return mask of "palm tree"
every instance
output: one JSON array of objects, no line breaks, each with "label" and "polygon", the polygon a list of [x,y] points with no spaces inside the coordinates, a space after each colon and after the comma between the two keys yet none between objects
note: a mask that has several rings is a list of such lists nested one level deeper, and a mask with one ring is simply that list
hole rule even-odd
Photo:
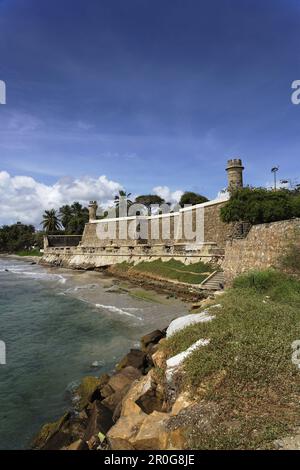
[{"label": "palm tree", "polygon": [[41,223],[42,226],[43,224],[43,228],[47,233],[56,232],[61,228],[61,226],[60,221],[55,209],[50,209],[52,210],[46,210],[43,215],[43,219]]},{"label": "palm tree", "polygon": [[62,224],[65,230],[67,230],[69,225],[72,218],[72,208],[68,205],[63,205],[59,210],[59,216]]},{"label": "palm tree", "polygon": [[120,189],[118,195],[115,196],[114,201],[115,206],[116,210],[116,216],[119,217],[119,216],[120,209],[121,205],[123,210],[126,203],[127,205],[127,213],[129,208],[133,203],[130,199],[131,193],[126,193],[126,191]]},{"label": "palm tree", "polygon": [[82,234],[86,223],[89,221],[89,213],[87,208],[82,206],[79,202],[74,202],[71,207],[71,218],[69,222],[68,228],[72,234]]}]

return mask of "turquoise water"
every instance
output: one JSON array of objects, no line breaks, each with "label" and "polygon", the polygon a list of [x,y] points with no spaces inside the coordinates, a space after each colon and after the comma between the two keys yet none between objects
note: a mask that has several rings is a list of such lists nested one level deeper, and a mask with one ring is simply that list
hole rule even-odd
[{"label": "turquoise water", "polygon": [[[163,326],[177,315],[175,307],[158,305],[129,298],[129,296],[112,293],[89,277],[49,271],[44,268],[9,259],[0,259],[0,339],[6,343],[7,353],[6,365],[0,365],[0,449],[17,449],[28,448],[33,437],[42,424],[56,419],[71,405],[69,389],[85,375],[98,375],[103,372],[112,370],[117,361],[131,347],[137,346],[137,342],[140,336],[158,325]],[[98,362],[98,370],[91,366],[94,361]]]}]

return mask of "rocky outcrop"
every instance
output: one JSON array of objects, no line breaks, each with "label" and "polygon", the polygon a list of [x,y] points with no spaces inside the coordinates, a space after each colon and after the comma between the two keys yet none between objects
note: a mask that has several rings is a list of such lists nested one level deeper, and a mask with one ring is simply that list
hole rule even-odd
[{"label": "rocky outcrop", "polygon": [[[189,325],[212,320],[214,316],[208,311],[221,305],[209,306],[203,313],[188,315],[177,319],[164,331],[156,330],[141,338],[141,350],[133,349],[117,364],[115,373],[111,375],[105,374],[99,377],[85,377],[76,391],[77,398],[75,409],[55,423],[44,426],[32,445],[36,449],[99,450],[103,449],[122,450],[180,450],[187,447],[186,430],[195,416],[195,403],[190,397],[187,391],[178,386],[182,372],[183,360],[197,348],[206,346],[209,342],[209,338],[201,338],[185,351],[170,358],[166,357],[166,350],[163,346],[166,335],[170,336]],[[203,412],[199,408],[198,415]]]},{"label": "rocky outcrop", "polygon": [[[154,392],[155,386],[150,379],[150,375],[145,375],[153,367],[152,350],[159,340],[165,336],[164,332],[157,330],[142,338],[141,342],[143,350],[132,350],[118,363],[116,372],[111,375],[105,374],[99,377],[85,377],[76,391],[75,396],[74,409],[66,414],[57,422],[44,425],[31,446],[35,449],[51,450],[60,449],[65,450],[104,449],[108,446],[105,437],[109,431],[119,419],[123,411],[123,415],[130,414],[129,409],[134,409],[145,415],[156,410],[160,410],[163,399],[161,395]],[[131,404],[129,397],[123,410],[123,399],[128,395],[132,397]],[[135,384],[143,384],[139,394],[135,390]],[[134,402],[140,400],[139,405]],[[148,380],[148,386],[145,385]]]}]

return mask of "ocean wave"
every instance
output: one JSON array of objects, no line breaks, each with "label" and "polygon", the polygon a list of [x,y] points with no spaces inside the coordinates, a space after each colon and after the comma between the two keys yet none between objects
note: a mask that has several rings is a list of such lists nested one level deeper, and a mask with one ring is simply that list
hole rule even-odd
[{"label": "ocean wave", "polygon": [[135,315],[126,311],[125,310],[115,306],[100,304],[96,304],[94,305],[98,308],[106,309],[114,313],[117,313],[123,315],[132,317],[142,321],[142,318]]},{"label": "ocean wave", "polygon": [[67,279],[63,276],[59,274],[50,274],[41,272],[33,271],[25,271],[24,269],[17,267],[8,266],[0,269],[0,272],[5,272],[14,274],[18,276],[22,276],[27,277],[38,280],[53,281],[57,281],[62,284],[66,284],[65,283]]}]

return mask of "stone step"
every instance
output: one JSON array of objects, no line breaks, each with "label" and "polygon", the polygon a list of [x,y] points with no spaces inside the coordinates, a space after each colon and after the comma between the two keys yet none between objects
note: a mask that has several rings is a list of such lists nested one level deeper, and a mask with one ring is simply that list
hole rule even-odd
[{"label": "stone step", "polygon": [[206,290],[220,290],[220,284],[224,285],[225,280],[223,272],[216,272],[209,278],[201,284],[201,287]]}]

